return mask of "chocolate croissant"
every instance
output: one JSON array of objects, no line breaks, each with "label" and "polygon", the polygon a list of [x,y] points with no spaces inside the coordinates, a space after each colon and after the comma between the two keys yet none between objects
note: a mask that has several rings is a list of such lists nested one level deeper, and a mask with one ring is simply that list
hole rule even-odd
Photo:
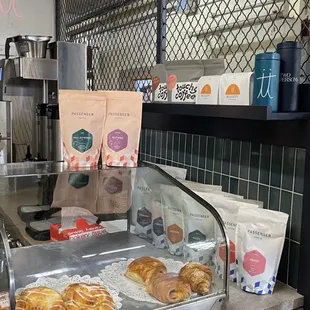
[{"label": "chocolate croissant", "polygon": [[204,295],[208,293],[212,282],[212,272],[209,267],[199,263],[191,262],[193,263],[189,263],[182,267],[180,271],[179,275],[189,283],[192,291],[199,294]]},{"label": "chocolate croissant", "polygon": [[62,296],[57,292],[53,290],[46,287],[35,287],[33,288],[25,289],[16,299],[16,310],[31,310],[35,309],[46,310],[66,310],[65,305]]},{"label": "chocolate croissant", "polygon": [[163,263],[156,259],[151,257],[140,257],[129,264],[126,271],[125,276],[132,280],[136,282],[144,285],[148,284],[150,280],[156,276],[167,273],[167,269],[165,265]]},{"label": "chocolate croissant", "polygon": [[184,279],[178,276],[178,274],[172,273],[167,273],[158,276],[152,279],[147,285],[146,290],[150,295],[154,297],[161,302],[166,303],[175,303],[180,302],[187,299],[191,296],[191,288],[188,282]]},{"label": "chocolate croissant", "polygon": [[98,284],[77,283],[77,284],[68,285],[63,294],[63,297],[65,304],[67,310],[112,310],[116,309],[113,299],[107,290],[102,286]]}]

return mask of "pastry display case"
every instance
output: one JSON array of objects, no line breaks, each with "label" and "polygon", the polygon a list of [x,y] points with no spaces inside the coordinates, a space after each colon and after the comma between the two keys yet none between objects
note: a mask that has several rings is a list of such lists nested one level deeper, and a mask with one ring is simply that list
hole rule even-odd
[{"label": "pastry display case", "polygon": [[229,244],[221,218],[212,206],[159,168],[144,164],[137,168],[104,168],[97,170],[82,169],[76,170],[64,167],[62,163],[33,163],[11,164],[0,166],[0,309],[23,309],[25,304],[39,306],[43,309],[49,309],[58,302],[56,309],[212,309],[221,308],[228,295],[228,280]]}]

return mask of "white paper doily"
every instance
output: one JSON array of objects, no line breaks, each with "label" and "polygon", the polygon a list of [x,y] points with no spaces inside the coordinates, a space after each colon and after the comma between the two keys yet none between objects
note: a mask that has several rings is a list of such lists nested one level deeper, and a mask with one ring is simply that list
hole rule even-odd
[{"label": "white paper doily", "polygon": [[[150,296],[146,291],[145,286],[128,279],[125,275],[128,265],[135,259],[130,259],[126,261],[121,261],[108,266],[104,269],[103,269],[99,275],[103,283],[107,286],[120,291],[120,292],[129,297],[138,301],[153,303],[157,303],[162,304],[156,299]],[[172,260],[174,259],[156,258],[166,265],[168,272],[179,273],[180,269],[184,266],[183,262]]]},{"label": "white paper doily", "polygon": [[99,284],[105,287],[112,297],[114,301],[116,308],[119,309],[122,307],[122,298],[118,297],[119,292],[106,286],[103,282],[99,277],[93,277],[93,278],[88,275],[82,276],[77,275],[70,277],[65,275],[58,279],[48,277],[44,277],[40,278],[35,282],[28,285],[24,288],[20,288],[15,291],[18,296],[22,291],[26,289],[35,287],[44,286],[59,292],[61,295],[66,287],[71,284],[76,283]]}]

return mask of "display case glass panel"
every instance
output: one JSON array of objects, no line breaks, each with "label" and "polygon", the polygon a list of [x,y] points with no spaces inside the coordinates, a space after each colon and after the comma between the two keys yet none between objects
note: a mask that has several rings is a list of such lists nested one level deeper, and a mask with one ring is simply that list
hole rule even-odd
[{"label": "display case glass panel", "polygon": [[[5,165],[0,168],[0,217],[5,223],[11,249],[16,294],[21,294],[24,289],[42,286],[48,287],[63,294],[67,286],[73,283],[98,283],[109,290],[117,309],[168,309],[172,307],[182,309],[207,309],[219,303],[228,295],[227,274],[227,262],[229,258],[229,247],[223,224],[218,214],[212,206],[157,167],[147,166],[132,169],[128,168],[104,168],[100,170],[68,169],[63,164],[46,162]],[[127,272],[132,261],[142,257],[158,259],[172,277],[180,278],[179,274],[184,264],[191,262],[204,267],[200,283],[191,284],[184,273],[182,278],[192,290],[195,285],[200,294],[194,292],[176,304],[176,292],[173,286],[169,291],[169,280],[163,279],[163,284],[167,280],[167,287],[157,289],[157,293],[153,291],[155,275],[149,278],[143,285],[132,280]],[[212,281],[206,282],[206,271],[212,273]],[[1,290],[7,291],[7,286]],[[158,289],[164,296],[160,296]]]}]

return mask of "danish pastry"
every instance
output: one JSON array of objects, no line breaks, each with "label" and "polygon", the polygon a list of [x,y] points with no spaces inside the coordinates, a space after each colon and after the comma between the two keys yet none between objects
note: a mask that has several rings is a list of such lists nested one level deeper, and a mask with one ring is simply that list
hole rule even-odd
[{"label": "danish pastry", "polygon": [[167,269],[165,265],[163,263],[156,259],[151,257],[142,257],[137,259],[130,263],[125,274],[128,278],[138,283],[145,285],[147,285],[150,280],[155,276],[167,273]]},{"label": "danish pastry", "polygon": [[112,310],[116,309],[113,299],[107,290],[103,286],[96,284],[76,283],[78,284],[72,284],[67,287],[63,293],[63,297],[65,304],[67,310]]},{"label": "danish pastry", "polygon": [[164,303],[175,303],[180,302],[187,299],[191,296],[191,288],[188,282],[177,274],[173,273],[167,273],[158,276],[152,279],[148,284],[146,289],[149,294],[154,297],[160,301]]},{"label": "danish pastry", "polygon": [[0,310],[9,310],[10,308],[10,304],[9,293],[7,292],[0,292]]},{"label": "danish pastry", "polygon": [[182,267],[180,271],[179,275],[189,283],[192,291],[199,294],[204,295],[208,293],[212,282],[212,272],[209,267],[199,263],[191,262],[193,263],[189,263]]},{"label": "danish pastry", "polygon": [[62,296],[57,292],[53,290],[46,287],[35,287],[33,288],[25,289],[16,299],[16,310],[32,310],[36,309],[45,310],[66,310],[65,305]]}]

